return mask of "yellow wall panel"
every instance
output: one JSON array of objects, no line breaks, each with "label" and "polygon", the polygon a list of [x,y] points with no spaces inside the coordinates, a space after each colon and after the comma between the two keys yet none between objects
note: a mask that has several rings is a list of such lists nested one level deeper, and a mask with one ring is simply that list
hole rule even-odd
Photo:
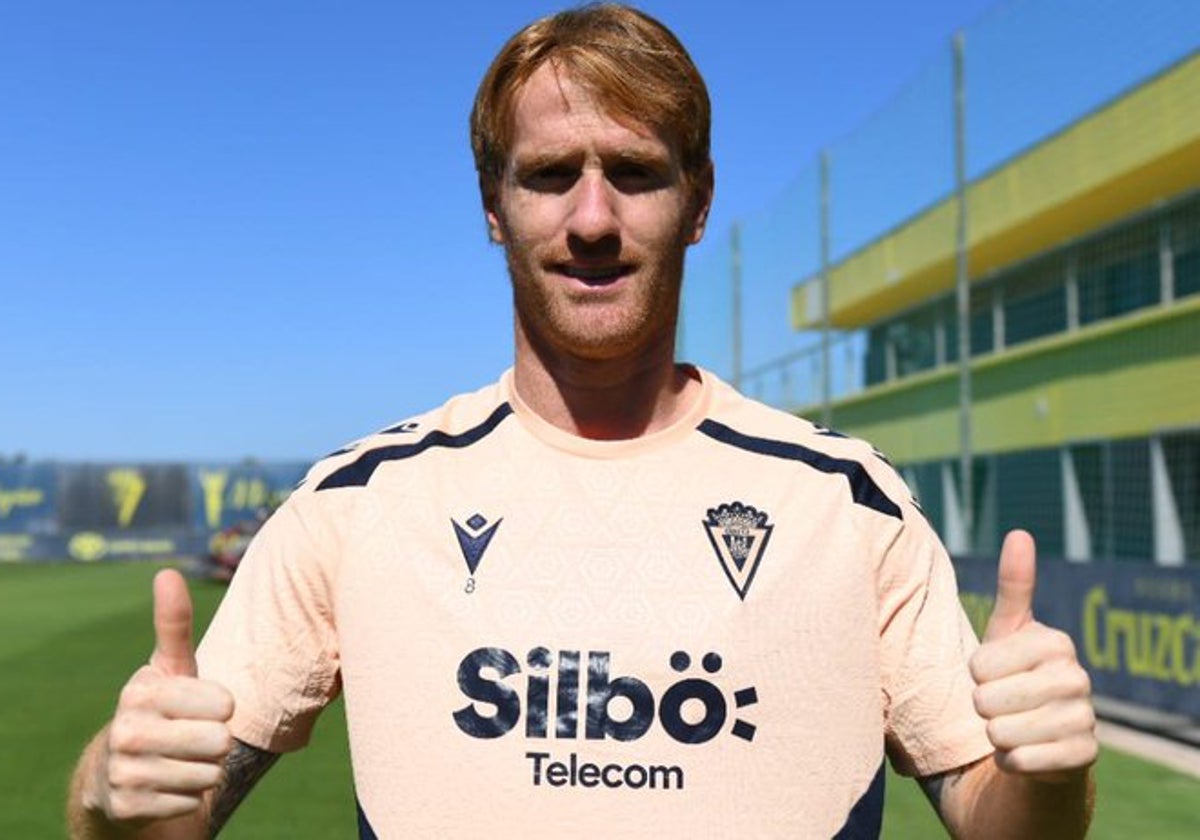
[{"label": "yellow wall panel", "polygon": [[[970,275],[977,280],[999,268],[1069,241],[1172,197],[1200,188],[1200,55],[1196,56],[1046,141],[969,187]],[[831,269],[831,320],[838,328],[854,328],[877,322],[933,296],[951,290],[954,281],[955,199],[946,200]],[[803,284],[792,290],[791,313],[795,328],[818,325],[821,313],[808,307]]]},{"label": "yellow wall panel", "polygon": [[[972,380],[974,450],[980,454],[1056,446],[1079,440],[1144,436],[1160,430],[1200,426],[1200,298],[1177,305],[1133,315],[1072,334],[1032,343],[1000,356],[975,361]],[[955,458],[959,444],[958,425],[957,370],[951,368],[877,388],[835,405],[833,422],[841,431],[870,440],[894,461],[906,463]]]}]

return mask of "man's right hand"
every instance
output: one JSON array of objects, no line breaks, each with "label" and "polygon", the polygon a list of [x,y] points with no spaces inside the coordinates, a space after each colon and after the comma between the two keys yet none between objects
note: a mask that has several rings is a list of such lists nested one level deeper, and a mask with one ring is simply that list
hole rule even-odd
[{"label": "man's right hand", "polygon": [[122,689],[114,717],[102,739],[101,748],[81,795],[86,810],[102,812],[112,823],[132,825],[194,813],[204,805],[206,795],[220,783],[223,761],[234,744],[227,725],[235,705],[230,691],[215,682],[199,679],[191,641],[192,607],[185,580],[176,570],[162,570],[153,580],[155,647],[149,663],[138,670]]}]

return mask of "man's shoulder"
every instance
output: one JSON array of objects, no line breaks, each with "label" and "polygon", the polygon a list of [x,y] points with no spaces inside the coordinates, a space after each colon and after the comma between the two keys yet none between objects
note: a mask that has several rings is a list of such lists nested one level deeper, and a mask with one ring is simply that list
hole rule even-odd
[{"label": "man's shoulder", "polygon": [[743,436],[797,446],[832,457],[887,464],[887,459],[868,441],[821,424],[798,413],[771,406],[751,397],[739,393],[730,386],[722,382],[715,387],[716,394],[709,416],[709,426],[714,432],[723,427]]},{"label": "man's shoulder", "polygon": [[379,466],[384,463],[414,458],[429,450],[441,447],[460,448],[484,437],[513,412],[502,380],[471,392],[456,395],[437,407],[422,413],[407,417],[340,447],[318,460],[309,470],[298,489],[311,492],[338,487],[365,486]]},{"label": "man's shoulder", "polygon": [[821,473],[845,475],[854,492],[876,500],[869,506],[898,518],[902,518],[902,508],[912,500],[911,491],[889,459],[869,441],[824,425],[799,414],[771,406],[739,393],[730,386],[719,383],[711,412],[699,431],[716,440],[753,453],[805,465]]}]

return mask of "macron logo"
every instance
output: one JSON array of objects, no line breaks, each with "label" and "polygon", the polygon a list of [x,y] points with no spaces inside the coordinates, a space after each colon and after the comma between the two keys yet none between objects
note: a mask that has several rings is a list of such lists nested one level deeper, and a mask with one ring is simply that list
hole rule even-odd
[{"label": "macron logo", "polygon": [[484,553],[496,531],[503,520],[501,519],[489,525],[488,520],[477,512],[466,521],[465,527],[453,519],[451,520],[456,536],[470,575],[474,575]]}]

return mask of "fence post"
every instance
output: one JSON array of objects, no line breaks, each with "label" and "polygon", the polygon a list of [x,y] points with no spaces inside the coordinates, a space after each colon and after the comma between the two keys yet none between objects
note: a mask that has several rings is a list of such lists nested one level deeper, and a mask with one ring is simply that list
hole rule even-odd
[{"label": "fence post", "polygon": [[740,223],[734,222],[731,227],[730,245],[731,249],[731,298],[732,371],[731,373],[732,383],[737,390],[742,391],[742,270],[740,236]]},{"label": "fence post", "polygon": [[829,188],[829,157],[828,150],[822,150],[820,157],[820,241],[821,305],[821,349],[822,367],[821,382],[822,404],[822,423],[827,429],[833,426],[832,408],[832,393],[830,351],[830,329],[831,311],[829,265],[830,261]]},{"label": "fence post", "polygon": [[959,412],[961,493],[963,521],[967,551],[973,549],[975,532],[971,402],[970,284],[968,256],[968,221],[965,146],[964,33],[960,31],[953,36],[953,94],[955,145],[955,179],[957,202],[956,237],[956,293],[959,348]]}]

